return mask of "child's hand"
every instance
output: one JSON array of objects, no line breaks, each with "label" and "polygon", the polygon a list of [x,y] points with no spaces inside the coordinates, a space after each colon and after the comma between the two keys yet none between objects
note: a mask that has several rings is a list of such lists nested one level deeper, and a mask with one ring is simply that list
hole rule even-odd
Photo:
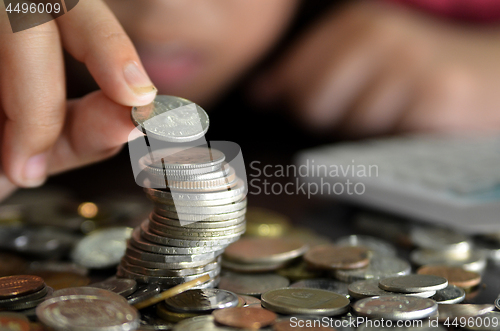
[{"label": "child's hand", "polygon": [[332,130],[357,135],[365,135],[385,133],[397,130],[431,130],[450,131],[467,130],[490,131],[500,129],[500,28],[475,27],[443,21],[415,11],[386,3],[363,2],[351,6],[336,14],[330,15],[310,29],[299,41],[283,61],[261,80],[260,90],[269,94],[270,99],[280,97],[287,101],[314,129]]},{"label": "child's hand", "polygon": [[[12,33],[6,14],[0,20],[0,108],[0,134],[2,167],[5,175],[0,175],[0,191],[4,192],[17,186],[30,187],[42,184],[47,175],[83,165],[110,156],[118,151],[133,128],[130,118],[130,106],[148,104],[155,98],[156,90],[142,68],[134,47],[111,12],[101,0],[86,0],[79,3],[73,10],[54,21],[17,33]],[[79,61],[84,62],[102,90],[84,98],[66,103],[66,91],[63,55],[63,47]]]}]

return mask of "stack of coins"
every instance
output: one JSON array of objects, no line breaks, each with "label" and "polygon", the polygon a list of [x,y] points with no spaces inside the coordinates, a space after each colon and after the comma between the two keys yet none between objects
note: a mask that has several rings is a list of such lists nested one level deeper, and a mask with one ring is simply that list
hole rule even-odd
[{"label": "stack of coins", "polygon": [[53,289],[47,286],[42,278],[36,276],[26,275],[20,275],[18,276],[9,276],[0,278],[0,310],[18,311],[33,308],[45,300],[46,297],[52,295]]}]

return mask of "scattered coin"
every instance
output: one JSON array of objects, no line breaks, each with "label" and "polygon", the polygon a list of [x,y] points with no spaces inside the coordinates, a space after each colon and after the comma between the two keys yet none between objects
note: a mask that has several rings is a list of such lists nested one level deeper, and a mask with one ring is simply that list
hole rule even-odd
[{"label": "scattered coin", "polygon": [[442,277],[447,279],[450,284],[455,285],[462,288],[471,288],[480,284],[481,280],[481,275],[475,272],[467,271],[460,267],[447,266],[441,265],[432,265],[428,266],[424,266],[418,269],[417,273],[425,275],[433,275]]},{"label": "scattered coin", "polygon": [[389,277],[396,277],[410,274],[411,270],[411,267],[409,263],[401,259],[394,257],[386,257],[374,256],[371,260],[369,265],[365,268],[349,270],[335,270],[333,275],[339,280],[350,283],[358,280],[375,279],[379,279]]},{"label": "scattered coin", "polygon": [[228,246],[225,251],[224,258],[229,260],[236,261],[240,263],[277,263],[289,261],[302,255],[307,251],[308,246],[299,241],[293,240],[288,240],[284,238],[273,238],[264,237],[260,238],[244,238]]},{"label": "scattered coin", "polygon": [[379,296],[362,299],[353,304],[353,310],[359,315],[371,318],[382,318],[390,320],[411,320],[427,318],[432,315],[437,311],[438,307],[437,303],[431,299],[408,296]]},{"label": "scattered coin", "polygon": [[7,299],[16,296],[20,296],[25,295],[36,292],[42,289],[45,285],[44,280],[40,277],[28,275],[20,275],[16,276],[8,276],[0,278],[0,299]]},{"label": "scattered coin", "polygon": [[297,314],[316,315],[329,316],[340,315],[348,311],[350,302],[345,295],[338,294],[328,291],[316,289],[284,288],[267,291],[261,297],[263,307],[275,312],[283,314]]},{"label": "scattered coin", "polygon": [[126,297],[132,294],[136,291],[137,287],[137,281],[130,279],[121,279],[113,278],[108,280],[96,283],[89,285],[94,288],[99,288],[107,290],[113,292],[122,296]]},{"label": "scattered coin", "polygon": [[179,294],[170,298],[166,299],[165,303],[171,310],[179,312],[189,312],[196,313],[212,311],[213,310],[234,307],[238,306],[238,296],[231,292],[220,289],[192,289]]},{"label": "scattered coin", "polygon": [[306,280],[301,280],[289,286],[292,288],[312,288],[325,290],[344,295],[349,297],[348,284],[334,280],[330,279],[308,279]]},{"label": "scattered coin", "polygon": [[466,270],[479,273],[483,272],[487,264],[487,260],[484,252],[477,250],[472,250],[456,254],[444,251],[426,250],[418,249],[411,252],[410,259],[416,266],[433,265],[445,265],[461,267]]},{"label": "scattered coin", "polygon": [[467,237],[459,233],[453,231],[449,229],[433,227],[415,227],[410,231],[410,236],[413,243],[420,248],[440,251],[457,252],[466,252],[471,249],[471,245]]},{"label": "scattered coin", "polygon": [[132,294],[128,296],[127,297],[128,304],[132,306],[145,301],[161,293],[161,286],[157,284],[149,284],[139,288],[139,289]]},{"label": "scattered coin", "polygon": [[287,278],[274,274],[260,274],[250,275],[234,273],[226,273],[221,276],[221,281],[219,285],[219,289],[223,289],[242,295],[258,296],[267,291],[288,286],[289,282]]},{"label": "scattered coin", "polygon": [[493,310],[495,307],[494,305],[484,304],[447,304],[443,305],[440,305],[438,310],[439,314],[438,318],[439,322],[443,322],[447,320],[452,321],[456,318],[458,319],[463,318],[472,318],[483,315]]},{"label": "scattered coin", "polygon": [[360,235],[352,235],[340,238],[336,240],[335,244],[339,246],[361,246],[369,249],[373,254],[377,254],[383,256],[396,256],[396,250],[394,246],[387,242],[383,240],[379,239],[375,237]]},{"label": "scattered coin", "polygon": [[318,246],[311,249],[304,255],[304,260],[312,266],[323,269],[357,269],[365,267],[369,264],[370,261],[369,250],[363,247],[349,246],[344,246],[324,245],[322,246]]},{"label": "scattered coin", "polygon": [[[361,299],[369,297],[378,296],[391,295],[395,295],[395,293],[382,290],[379,286],[379,280],[370,279],[372,280],[357,281],[348,285],[348,292],[350,296],[356,299]],[[436,291],[425,291],[427,292],[409,293],[405,293],[402,295],[408,295],[420,297],[427,298],[431,297],[436,294]]]},{"label": "scattered coin", "polygon": [[203,315],[184,320],[180,322],[174,327],[173,331],[196,331],[200,330],[207,331],[234,331],[234,328],[223,326],[217,325],[212,315]]},{"label": "scattered coin", "polygon": [[254,309],[241,308],[235,307],[237,308],[230,308],[217,310],[212,313],[216,322],[220,324],[243,329],[258,329],[272,324],[276,320],[277,316],[276,314],[268,310],[260,308]]},{"label": "scattered coin", "polygon": [[261,304],[261,300],[252,296],[242,295],[238,295],[241,297],[245,300],[245,306],[252,305],[252,304],[256,304],[260,305]]},{"label": "scattered coin", "polygon": [[443,289],[448,286],[448,282],[445,278],[437,276],[427,275],[405,275],[407,276],[385,278],[379,281],[379,287],[384,290],[392,292],[405,293],[414,293],[430,291],[435,291]]},{"label": "scattered coin", "polygon": [[314,269],[310,269],[305,261],[301,260],[300,261],[289,264],[275,271],[280,275],[289,279],[293,281],[298,281],[306,279],[318,278],[324,275],[324,271],[322,270]]},{"label": "scattered coin", "polygon": [[137,107],[132,108],[131,116],[134,123],[141,128],[158,139],[171,142],[187,142],[199,139],[207,132],[209,125],[209,118],[205,111],[198,105],[186,99],[173,96],[163,95],[157,95],[153,103],[145,106]]},{"label": "scattered coin", "polygon": [[444,289],[436,291],[436,292],[437,293],[430,298],[434,300],[439,304],[456,304],[462,302],[465,298],[466,294],[464,290],[454,285],[449,285]]},{"label": "scattered coin", "polygon": [[162,302],[157,305],[156,310],[156,314],[162,319],[169,322],[173,323],[177,323],[183,320],[202,315],[203,313],[180,312],[173,311],[167,306],[165,302]]}]

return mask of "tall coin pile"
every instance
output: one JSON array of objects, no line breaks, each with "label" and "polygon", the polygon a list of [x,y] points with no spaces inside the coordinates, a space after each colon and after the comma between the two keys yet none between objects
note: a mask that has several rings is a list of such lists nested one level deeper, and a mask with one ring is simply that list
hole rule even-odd
[{"label": "tall coin pile", "polygon": [[[220,271],[220,256],[228,245],[238,240],[245,231],[246,194],[246,183],[237,177],[233,167],[225,161],[225,155],[221,151],[203,146],[194,147],[171,147],[150,152],[138,161],[146,177],[145,193],[154,203],[154,209],[149,218],[134,230],[125,254],[118,269],[118,276],[133,279],[141,283],[157,283],[166,288],[206,275],[213,279],[202,287],[213,287],[218,284]],[[189,125],[197,119],[185,122],[193,109],[186,108],[187,114],[182,113],[183,105],[194,105],[183,99],[158,95],[153,109],[133,108],[132,117],[147,132],[153,131],[156,136],[163,136],[168,141],[176,141],[171,132],[189,132],[194,137],[198,137],[208,129],[202,125],[197,132]],[[152,123],[168,123],[169,127],[145,125],[145,119],[166,114],[173,109],[176,113],[167,120]],[[206,115],[202,109],[195,105],[199,116],[198,121]],[[178,124],[182,129],[171,127]],[[185,137],[178,141],[186,142]],[[166,189],[153,188],[166,186]]]}]

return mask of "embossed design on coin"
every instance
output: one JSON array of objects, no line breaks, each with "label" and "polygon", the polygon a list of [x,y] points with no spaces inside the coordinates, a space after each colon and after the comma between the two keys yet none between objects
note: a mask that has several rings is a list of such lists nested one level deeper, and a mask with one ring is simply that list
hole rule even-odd
[{"label": "embossed design on coin", "polygon": [[380,296],[362,299],[356,302],[353,306],[353,310],[359,315],[371,318],[382,318],[392,320],[405,320],[422,319],[430,316],[436,312],[438,308],[438,306],[436,302],[430,299],[408,296],[394,296]]},{"label": "embossed design on coin", "polygon": [[17,296],[29,294],[41,290],[45,285],[44,280],[40,277],[29,275],[20,275],[16,276],[9,276],[0,278],[0,299],[5,299]]}]

